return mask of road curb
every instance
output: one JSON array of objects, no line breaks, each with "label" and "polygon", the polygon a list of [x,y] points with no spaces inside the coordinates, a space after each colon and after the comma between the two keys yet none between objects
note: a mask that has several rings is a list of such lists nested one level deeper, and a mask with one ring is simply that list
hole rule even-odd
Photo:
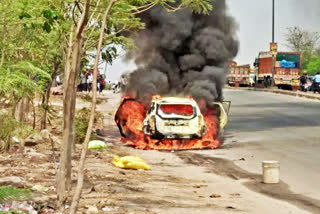
[{"label": "road curb", "polygon": [[[240,90],[255,91],[266,92],[279,94],[290,95],[288,96],[302,97],[315,100],[320,100],[320,95],[312,94],[308,94],[305,92],[298,91],[294,92],[292,91],[288,91],[277,89],[268,89],[250,88],[237,88]],[[233,89],[235,88],[230,88]]]}]

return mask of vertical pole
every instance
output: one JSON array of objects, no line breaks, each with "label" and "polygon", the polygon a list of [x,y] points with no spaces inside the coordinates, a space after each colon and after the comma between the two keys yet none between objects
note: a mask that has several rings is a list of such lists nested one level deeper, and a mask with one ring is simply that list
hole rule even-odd
[{"label": "vertical pole", "polygon": [[[272,0],[272,43],[274,43],[274,33],[275,17],[275,0]],[[272,54],[272,79],[271,86],[273,87],[275,85],[275,81],[274,79],[275,73],[274,58],[274,54]]]},{"label": "vertical pole", "polygon": [[276,42],[274,40],[274,31],[275,17],[275,0],[272,0],[272,43]]}]

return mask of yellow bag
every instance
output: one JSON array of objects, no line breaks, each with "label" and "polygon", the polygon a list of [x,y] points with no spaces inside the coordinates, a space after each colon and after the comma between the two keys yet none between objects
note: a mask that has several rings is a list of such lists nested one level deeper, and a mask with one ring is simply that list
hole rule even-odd
[{"label": "yellow bag", "polygon": [[121,157],[121,158],[115,155],[113,157],[113,165],[119,168],[134,169],[140,169],[149,170],[150,168],[150,167],[144,160],[139,157],[133,156],[127,156]]}]

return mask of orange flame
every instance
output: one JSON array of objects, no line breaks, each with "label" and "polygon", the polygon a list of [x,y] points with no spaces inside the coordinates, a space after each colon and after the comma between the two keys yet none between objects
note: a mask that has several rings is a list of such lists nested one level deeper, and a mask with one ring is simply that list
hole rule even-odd
[{"label": "orange flame", "polygon": [[159,95],[154,95],[152,96],[152,100],[158,101],[156,100],[161,100],[161,96]]},{"label": "orange flame", "polygon": [[[130,98],[124,97],[122,102],[116,114],[115,120],[120,130],[124,136],[121,141],[127,145],[130,145],[138,149],[142,149],[149,150],[153,149],[156,150],[180,150],[203,149],[215,149],[220,146],[220,142],[217,138],[219,122],[218,118],[217,113],[214,109],[207,108],[203,113],[205,122],[207,127],[207,131],[205,135],[200,139],[192,139],[188,140],[182,139],[153,139],[149,136],[144,134],[143,129],[143,121],[146,115],[147,110],[142,103]],[[160,96],[152,96],[156,99],[161,98]]]}]

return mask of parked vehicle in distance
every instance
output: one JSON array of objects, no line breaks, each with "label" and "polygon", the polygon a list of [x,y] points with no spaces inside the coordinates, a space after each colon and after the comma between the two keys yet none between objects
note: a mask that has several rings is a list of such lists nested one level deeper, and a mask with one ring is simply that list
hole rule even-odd
[{"label": "parked vehicle in distance", "polygon": [[143,123],[143,130],[145,134],[150,136],[155,139],[186,139],[201,138],[205,134],[206,130],[206,125],[202,114],[195,100],[191,98],[171,97],[164,97],[159,99],[152,101],[151,106]]},{"label": "parked vehicle in distance", "polygon": [[230,86],[234,86],[238,85],[243,86],[254,86],[254,81],[255,83],[254,76],[256,74],[252,73],[255,72],[251,69],[249,64],[245,65],[238,65],[237,62],[233,61],[229,63],[228,70],[227,84]]},{"label": "parked vehicle in distance", "polygon": [[305,92],[310,91],[312,90],[312,77],[307,77],[307,81],[304,85],[304,91],[307,91]]},{"label": "parked vehicle in distance", "polygon": [[294,90],[298,90],[300,88],[299,84],[299,80],[301,72],[301,52],[278,52],[274,57],[274,63],[272,63],[272,56],[270,52],[260,52],[254,63],[255,68],[257,76],[257,84],[265,87],[269,87],[272,82],[272,65],[274,65],[274,79],[275,85],[279,88],[286,88]]}]

